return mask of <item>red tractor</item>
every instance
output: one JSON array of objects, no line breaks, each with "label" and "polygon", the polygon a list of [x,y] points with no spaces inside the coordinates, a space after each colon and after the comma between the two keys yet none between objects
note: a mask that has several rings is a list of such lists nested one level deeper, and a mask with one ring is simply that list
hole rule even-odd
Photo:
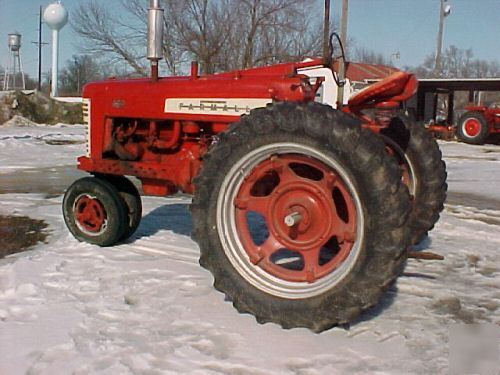
[{"label": "red tractor", "polygon": [[500,107],[492,107],[490,108],[482,106],[468,106],[465,108],[467,112],[461,116],[457,125],[456,135],[463,142],[471,144],[484,144],[486,140],[490,135],[500,133]]},{"label": "red tractor", "polygon": [[66,192],[63,204],[64,218],[69,229],[78,240],[108,246],[124,241],[134,233],[141,219],[141,198],[135,186],[125,176],[134,176],[141,180],[145,195],[168,196],[180,191],[194,195],[191,207],[193,222],[192,236],[201,249],[200,264],[213,274],[215,288],[226,294],[238,311],[253,314],[259,322],[276,322],[285,328],[306,327],[317,332],[351,321],[379,301],[383,293],[400,274],[405,264],[411,244],[418,241],[437,222],[446,194],[446,173],[437,144],[426,132],[399,112],[400,103],[414,94],[418,84],[413,75],[399,72],[352,97],[347,106],[340,110],[313,101],[323,80],[300,74],[300,69],[316,67],[333,69],[330,59],[316,59],[307,62],[277,65],[199,77],[197,65],[193,63],[190,76],[158,78],[158,62],[161,57],[162,11],[157,0],[151,0],[148,57],[152,63],[152,78],[107,81],[87,85],[84,90],[84,113],[88,128],[88,154],[79,158],[79,168],[93,175],[76,181]]}]

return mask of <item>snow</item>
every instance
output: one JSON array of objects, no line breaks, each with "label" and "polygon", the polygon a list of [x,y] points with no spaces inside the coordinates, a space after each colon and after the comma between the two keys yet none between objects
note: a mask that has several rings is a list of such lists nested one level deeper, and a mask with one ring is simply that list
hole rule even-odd
[{"label": "snow", "polygon": [[454,192],[462,192],[498,200],[500,194],[496,187],[500,186],[500,175],[498,171],[500,159],[500,147],[493,145],[476,146],[453,142],[441,142],[441,146],[445,152],[448,169],[448,182]]},{"label": "snow", "polygon": [[[85,139],[85,127],[82,125],[73,125],[69,126],[61,124],[52,126],[38,126],[4,127],[0,128],[0,174],[27,169],[34,169],[34,166],[41,167],[53,167],[67,165],[76,165],[76,155],[84,154],[83,150]],[[47,146],[49,142],[65,141],[73,143],[64,147],[53,148]]]},{"label": "snow", "polygon": [[[66,230],[61,213],[62,196],[32,189],[30,194],[15,192],[0,195],[0,214],[17,214],[45,220],[49,225],[48,242],[21,253],[0,260],[0,374],[115,373],[168,374],[414,374],[446,373],[448,366],[448,337],[450,327],[456,323],[500,323],[500,234],[500,195],[495,170],[500,167],[500,146],[472,146],[451,142],[441,144],[448,165],[450,194],[454,203],[448,203],[437,226],[419,248],[439,253],[447,257],[442,262],[410,260],[404,274],[385,296],[380,305],[363,316],[348,329],[336,328],[318,335],[304,329],[284,330],[274,324],[259,325],[252,316],[238,314],[222,294],[212,288],[212,276],[198,265],[199,248],[189,237],[191,226],[188,197],[178,196],[168,199],[144,197],[144,218],[137,233],[128,243],[104,249],[76,241]],[[45,140],[84,141],[84,129],[80,126],[41,126],[30,128],[0,128],[0,172],[6,176],[32,172],[32,182],[50,177],[51,170],[74,165],[77,156],[84,153],[84,144],[51,144]]]},{"label": "snow", "polygon": [[70,103],[80,103],[80,105],[83,101],[82,97],[54,97],[53,99],[61,102]]}]

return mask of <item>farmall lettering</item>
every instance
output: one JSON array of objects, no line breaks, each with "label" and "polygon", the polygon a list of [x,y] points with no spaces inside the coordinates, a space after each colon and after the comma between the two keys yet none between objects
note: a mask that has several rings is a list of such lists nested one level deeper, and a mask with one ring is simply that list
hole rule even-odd
[{"label": "farmall lettering", "polygon": [[272,99],[252,98],[235,98],[231,99],[215,98],[192,99],[180,98],[181,99],[174,98],[165,100],[165,113],[190,114],[215,115],[238,116],[250,113],[252,109],[264,107],[272,102]]},{"label": "farmall lettering", "polygon": [[[136,187],[126,176],[134,176],[141,182],[145,195],[169,196],[179,191],[192,194],[192,237],[200,246],[200,264],[214,274],[214,286],[224,293],[239,311],[253,314],[259,322],[274,322],[286,328],[306,327],[317,332],[349,322],[378,302],[383,293],[403,270],[410,244],[418,241],[436,223],[446,195],[445,172],[437,144],[426,131],[398,112],[401,103],[415,93],[418,83],[413,75],[399,72],[350,98],[349,105],[340,110],[314,102],[321,80],[313,84],[299,70],[319,68],[336,75],[330,58],[318,58],[305,62],[281,64],[200,77],[195,63],[188,77],[158,77],[158,62],[162,55],[161,46],[163,17],[158,0],[152,0],[149,13],[149,57],[152,62],[152,79],[108,80],[87,85],[84,90],[84,110],[89,128],[89,154],[78,159],[78,168],[93,175],[76,181],[66,192],[63,204],[64,218],[71,233],[79,240],[102,246],[109,246],[129,239],[139,226],[142,213],[141,196]],[[375,114],[372,118],[362,112],[366,109]],[[117,98],[127,105],[117,107]]]}]

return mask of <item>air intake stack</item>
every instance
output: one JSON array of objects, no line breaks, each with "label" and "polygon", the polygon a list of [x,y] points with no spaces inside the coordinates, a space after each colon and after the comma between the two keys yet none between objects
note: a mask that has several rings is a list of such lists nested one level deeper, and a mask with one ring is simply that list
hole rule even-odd
[{"label": "air intake stack", "polygon": [[160,6],[160,0],[150,0],[150,8],[148,12],[148,40],[147,57],[151,63],[151,79],[156,82],[158,79],[159,74],[158,63],[163,57],[163,50],[162,46],[163,42],[163,22],[164,10]]}]

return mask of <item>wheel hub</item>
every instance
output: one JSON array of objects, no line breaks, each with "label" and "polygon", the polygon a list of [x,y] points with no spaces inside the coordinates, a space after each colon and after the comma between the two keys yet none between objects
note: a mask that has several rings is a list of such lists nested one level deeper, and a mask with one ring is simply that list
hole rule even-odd
[{"label": "wheel hub", "polygon": [[86,233],[97,234],[101,232],[105,227],[107,220],[106,212],[101,202],[94,197],[85,194],[75,200],[74,209],[75,222],[80,229]]},{"label": "wheel hub", "polygon": [[475,137],[479,134],[481,129],[481,125],[478,120],[472,118],[466,120],[463,126],[464,128],[464,132],[467,136],[471,137]]},{"label": "wheel hub", "polygon": [[[296,251],[306,251],[316,246],[320,246],[327,236],[332,223],[332,213],[335,209],[331,203],[332,199],[327,197],[326,192],[317,187],[313,186],[307,182],[291,183],[274,191],[271,198],[269,208],[269,215],[271,219],[269,224],[271,233],[287,248]],[[287,224],[287,219],[295,219],[293,225]]]}]

